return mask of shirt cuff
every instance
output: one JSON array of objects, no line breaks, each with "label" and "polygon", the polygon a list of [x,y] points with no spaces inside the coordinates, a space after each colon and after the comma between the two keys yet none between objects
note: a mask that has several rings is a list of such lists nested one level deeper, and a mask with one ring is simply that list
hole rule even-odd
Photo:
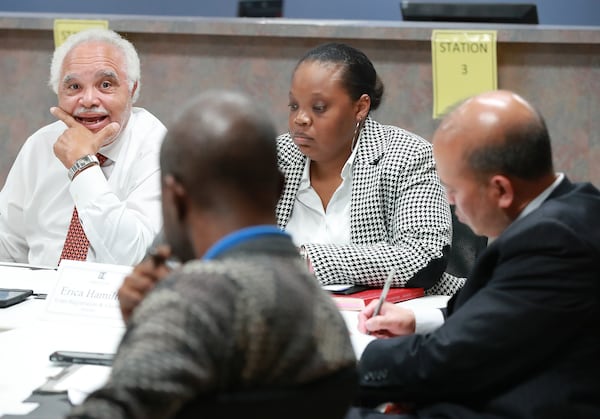
[{"label": "shirt cuff", "polygon": [[99,196],[107,192],[110,192],[110,188],[108,185],[101,168],[97,165],[93,165],[79,173],[73,180],[69,186],[70,192],[74,202],[80,211],[87,207]]},{"label": "shirt cuff", "polygon": [[415,318],[415,333],[419,334],[423,334],[431,332],[435,330],[441,326],[444,322],[444,317],[441,310],[436,308],[412,308]]}]

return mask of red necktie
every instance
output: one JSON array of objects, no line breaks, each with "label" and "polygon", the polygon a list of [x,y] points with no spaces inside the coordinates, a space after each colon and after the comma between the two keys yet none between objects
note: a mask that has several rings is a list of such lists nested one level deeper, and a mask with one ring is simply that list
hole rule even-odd
[{"label": "red necktie", "polygon": [[[71,260],[84,261],[86,260],[89,247],[89,242],[79,220],[77,209],[78,208],[74,207],[71,220],[68,231],[60,257],[59,262],[64,259]],[[99,161],[101,166],[106,162],[107,157],[97,152],[96,156]]]}]

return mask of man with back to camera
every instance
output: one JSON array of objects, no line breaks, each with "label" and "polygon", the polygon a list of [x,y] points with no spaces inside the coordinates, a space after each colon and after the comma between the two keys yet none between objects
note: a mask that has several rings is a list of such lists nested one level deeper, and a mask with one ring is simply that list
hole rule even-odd
[{"label": "man with back to camera", "polygon": [[[330,297],[308,272],[289,235],[276,226],[275,208],[283,186],[283,175],[278,171],[274,127],[255,102],[240,94],[226,91],[209,91],[190,102],[170,126],[161,149],[162,197],[165,238],[173,253],[184,265],[162,280],[148,293],[130,318],[107,384],[73,411],[71,417],[110,418],[224,417],[207,415],[206,409],[220,394],[258,390],[273,391],[282,390],[317,391],[327,405],[305,403],[286,406],[293,418],[298,413],[330,412],[329,418],[343,417],[352,398],[356,384],[355,357],[344,321]],[[267,405],[260,417],[273,417]]]},{"label": "man with back to camera", "polygon": [[158,153],[165,130],[164,125],[145,109],[132,107],[140,92],[140,65],[137,53],[132,44],[113,31],[104,29],[90,29],[72,35],[55,50],[51,64],[49,84],[58,96],[58,106],[51,108],[51,113],[59,120],[38,130],[25,142],[12,167],[0,195],[0,260],[55,267],[62,259],[84,260],[129,265],[139,262],[161,226]]},{"label": "man with back to camera", "polygon": [[[598,273],[600,269],[600,192],[589,183],[574,184],[553,169],[550,139],[543,118],[528,102],[511,91],[493,91],[469,99],[446,117],[433,136],[434,153],[440,178],[444,184],[450,203],[456,205],[457,216],[477,233],[495,239],[479,257],[462,290],[448,302],[445,321],[440,313],[440,327],[427,334],[415,334],[415,312],[385,303],[379,315],[373,317],[374,305],[370,305],[359,315],[359,330],[381,337],[367,345],[359,364],[361,404],[370,405],[391,401],[409,408],[413,413],[396,417],[439,418],[585,418],[600,417],[600,387],[597,382],[600,369],[600,283]],[[375,418],[381,415],[373,410],[355,408],[347,418]]]}]

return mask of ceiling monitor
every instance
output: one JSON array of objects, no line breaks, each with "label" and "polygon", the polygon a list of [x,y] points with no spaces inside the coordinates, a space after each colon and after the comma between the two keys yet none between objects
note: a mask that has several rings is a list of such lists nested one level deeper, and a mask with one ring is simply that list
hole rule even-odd
[{"label": "ceiling monitor", "polygon": [[282,17],[283,0],[240,0],[238,3],[238,17]]},{"label": "ceiling monitor", "polygon": [[403,20],[408,21],[451,22],[482,23],[530,24],[539,24],[536,4],[530,3],[469,3],[463,2],[437,3],[413,1],[404,1],[400,3]]}]

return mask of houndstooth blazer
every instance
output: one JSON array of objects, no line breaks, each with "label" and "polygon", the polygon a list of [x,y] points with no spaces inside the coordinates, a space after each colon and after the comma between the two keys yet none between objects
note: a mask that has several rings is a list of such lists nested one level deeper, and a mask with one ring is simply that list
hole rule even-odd
[{"label": "houndstooth blazer", "polygon": [[[350,283],[381,287],[391,269],[397,269],[393,284],[397,287],[414,287],[421,286],[428,289],[428,293],[451,295],[462,286],[463,280],[444,274],[451,238],[451,215],[448,203],[436,172],[430,143],[416,135],[397,127],[383,125],[368,117],[361,132],[353,168],[350,225],[351,245],[319,244],[304,244],[316,275],[322,284]],[[285,230],[292,211],[301,180],[306,158],[295,145],[287,132],[277,138],[279,165],[286,178],[286,185],[277,207],[277,222]]]}]

